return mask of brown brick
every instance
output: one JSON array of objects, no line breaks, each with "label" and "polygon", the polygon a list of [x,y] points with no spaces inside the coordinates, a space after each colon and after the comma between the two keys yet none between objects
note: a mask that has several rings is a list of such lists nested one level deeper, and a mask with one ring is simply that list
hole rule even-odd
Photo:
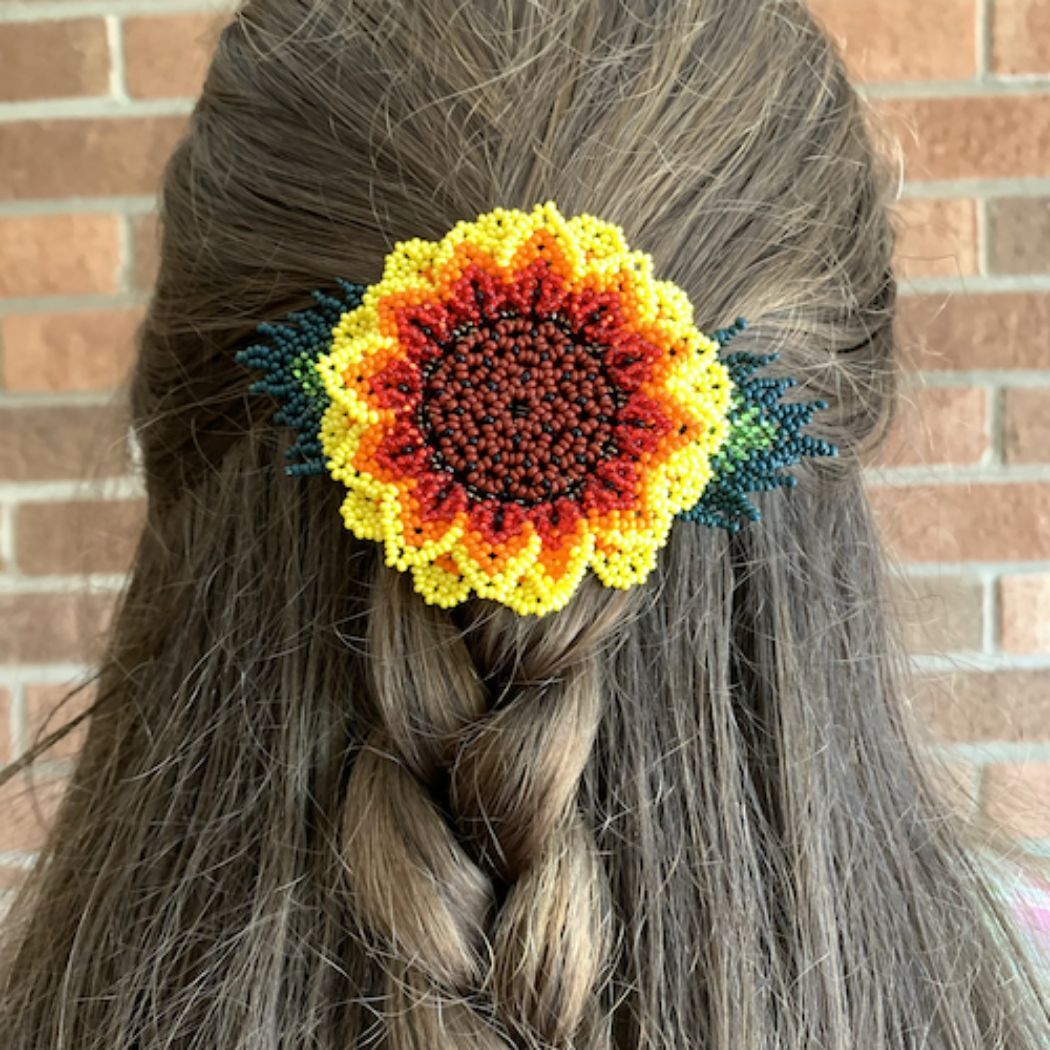
[{"label": "brown brick", "polygon": [[154,213],[134,217],[132,225],[133,280],[136,287],[140,289],[150,289],[155,282],[158,268],[159,238],[160,234],[158,219]]},{"label": "brown brick", "polygon": [[103,293],[111,293],[118,289],[121,260],[121,237],[120,220],[114,216],[84,214],[14,217],[0,218],[0,297]]},{"label": "brown brick", "polygon": [[869,0],[810,0],[809,7],[843,48],[847,62],[854,76],[869,82],[966,78],[976,73],[976,29],[975,0],[925,0],[918,4],[911,0],[880,0],[875,5]]},{"label": "brown brick", "polygon": [[1050,671],[1040,670],[927,676],[917,682],[916,711],[922,722],[929,726],[935,738],[944,743],[996,742],[1027,743],[1050,741]]},{"label": "brown brick", "polygon": [[871,497],[883,534],[897,558],[905,562],[1050,560],[1050,483],[1018,483],[1013,484],[945,485],[874,488]]},{"label": "brown brick", "polygon": [[877,107],[883,128],[898,138],[903,151],[906,177],[912,181],[966,178],[1042,177],[1050,167],[1050,95],[997,95],[993,96],[882,100]]},{"label": "brown brick", "polygon": [[60,595],[56,594],[0,594],[0,621],[5,626],[0,638],[0,661],[11,663],[41,663],[85,660],[97,655],[115,599],[111,594]]},{"label": "brown brick", "polygon": [[43,846],[58,809],[66,785],[66,781],[35,776],[31,778],[17,777],[0,787],[0,853],[13,851],[38,852]]},{"label": "brown brick", "polygon": [[138,308],[115,310],[39,314],[11,315],[0,321],[4,348],[3,363],[3,384],[6,389],[19,392],[29,392],[115,389],[124,383],[134,355],[135,339],[143,314]]},{"label": "brown brick", "polygon": [[[28,685],[25,690],[26,710],[26,732],[22,743],[27,749],[90,709],[95,699],[92,689],[83,689],[66,700],[69,689],[63,686],[47,684]],[[40,757],[41,761],[49,761],[75,758],[83,745],[89,722],[85,720],[75,727]]]},{"label": "brown brick", "polygon": [[0,53],[4,56],[0,68],[0,101],[18,101],[53,98],[64,98],[108,94],[110,58],[105,25],[101,19],[13,23],[0,26]]},{"label": "brown brick", "polygon": [[1004,457],[1008,464],[1043,463],[1050,462],[1050,388],[1009,388],[1004,393],[1005,416],[1004,433]]},{"label": "brown brick", "polygon": [[996,293],[998,294],[906,296],[901,299],[898,328],[908,367],[929,371],[1000,369],[1041,369],[1047,366],[1046,333],[1050,328],[1050,293]]},{"label": "brown brick", "polygon": [[899,277],[906,279],[966,275],[978,273],[977,220],[977,206],[975,201],[966,199],[930,199],[913,198],[899,201],[896,206],[898,237],[896,268]]},{"label": "brown brick", "polygon": [[10,761],[12,757],[11,722],[11,695],[10,690],[4,687],[0,687],[0,766]]},{"label": "brown brick", "polygon": [[993,5],[992,44],[992,69],[1002,74],[1044,74],[1050,72],[1050,2],[1046,0],[996,0]]},{"label": "brown brick", "polygon": [[1050,837],[1050,762],[1020,762],[1009,764],[992,764],[985,767],[983,787],[984,813],[992,820],[1022,838],[1039,838]]},{"label": "brown brick", "polygon": [[62,406],[27,405],[0,407],[0,481],[37,481],[127,476],[131,470],[126,437],[127,426],[126,409],[122,406],[107,407],[74,405]]},{"label": "brown brick", "polygon": [[18,508],[15,519],[18,568],[24,573],[120,573],[128,570],[143,522],[144,502],[137,500],[98,500],[60,503],[29,503]]},{"label": "brown brick", "polygon": [[963,652],[981,650],[983,642],[983,588],[980,581],[950,576],[932,577],[907,577],[896,581],[895,591],[908,649],[913,653]]},{"label": "brown brick", "polygon": [[146,194],[158,191],[161,171],[187,125],[184,117],[121,117],[108,119],[20,121],[0,124],[0,155],[5,159],[0,174],[0,200],[134,194]]},{"label": "brown brick", "polygon": [[990,267],[993,272],[1008,274],[1050,273],[1050,199],[1045,198],[1015,198],[992,200],[988,204],[989,256]]},{"label": "brown brick", "polygon": [[1029,654],[1050,653],[1050,575],[1020,575],[1002,577],[999,583],[1000,647],[1007,652]]},{"label": "brown brick", "polygon": [[923,464],[974,464],[981,460],[990,445],[988,418],[988,396],[986,391],[978,388],[926,388],[907,391],[900,399],[897,420],[880,453],[879,464],[890,467]]},{"label": "brown brick", "polygon": [[183,15],[135,17],[124,20],[124,39],[127,87],[130,95],[137,98],[176,97],[196,97],[200,92],[221,28],[229,21],[229,17],[207,14]]}]

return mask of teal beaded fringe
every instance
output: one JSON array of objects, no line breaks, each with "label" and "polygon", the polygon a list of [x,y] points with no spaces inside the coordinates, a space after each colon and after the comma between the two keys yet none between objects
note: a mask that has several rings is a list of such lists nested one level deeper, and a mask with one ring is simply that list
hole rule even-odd
[{"label": "teal beaded fringe", "polygon": [[[712,461],[713,476],[699,501],[690,509],[679,514],[679,518],[735,533],[748,523],[762,520],[760,510],[749,498],[751,494],[797,485],[797,477],[784,471],[806,456],[835,457],[839,452],[834,444],[801,433],[817,411],[829,407],[823,400],[795,403],[782,403],[782,395],[797,383],[793,378],[756,378],[755,373],[778,358],[779,354],[758,355],[737,352],[723,358],[734,384],[733,402],[729,413],[730,437]],[[713,336],[723,348],[748,325],[741,317],[731,328],[719,330]]]},{"label": "teal beaded fringe", "polygon": [[[797,383],[791,378],[757,378],[755,373],[778,358],[778,354],[760,355],[737,353],[723,357],[735,387],[729,415],[730,433],[725,445],[712,461],[713,476],[699,501],[678,518],[735,533],[749,522],[761,521],[761,513],[749,497],[757,493],[798,484],[795,475],[784,472],[806,456],[836,456],[837,448],[829,442],[801,434],[816,411],[828,408],[823,400],[785,404],[780,398]],[[295,476],[318,475],[328,473],[320,437],[321,421],[329,399],[314,365],[331,344],[333,330],[343,315],[359,306],[367,286],[340,280],[338,296],[314,291],[315,307],[290,314],[279,323],[264,323],[257,328],[263,340],[240,351],[234,357],[240,364],[265,373],[249,387],[251,393],[271,395],[280,405],[272,418],[276,424],[289,427],[297,437],[285,451],[287,474]],[[730,327],[716,331],[713,336],[723,348],[748,326],[742,317]]]},{"label": "teal beaded fringe", "polygon": [[256,330],[267,341],[247,347],[236,354],[235,359],[246,367],[264,372],[264,376],[251,385],[250,392],[271,395],[281,405],[272,418],[276,424],[289,427],[296,433],[296,439],[284,452],[290,462],[285,468],[288,475],[315,475],[328,473],[320,436],[322,418],[329,402],[320,376],[313,367],[320,356],[329,350],[333,331],[343,314],[359,306],[367,286],[340,281],[341,297],[316,291],[312,294],[317,304],[312,308],[290,314],[281,323],[264,323]]}]

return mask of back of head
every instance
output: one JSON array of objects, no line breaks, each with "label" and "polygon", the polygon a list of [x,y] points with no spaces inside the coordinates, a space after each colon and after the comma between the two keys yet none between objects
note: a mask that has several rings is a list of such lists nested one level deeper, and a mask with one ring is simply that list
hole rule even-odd
[{"label": "back of head", "polygon": [[[794,0],[502,0],[498,1],[250,0],[223,34],[202,98],[165,177],[162,263],[131,388],[151,512],[98,682],[99,699],[72,789],[34,879],[16,909],[0,1013],[11,1050],[334,1047],[793,1050],[804,1047],[1036,1050],[1048,1020],[1011,933],[924,771],[906,718],[900,649],[885,608],[880,551],[861,484],[860,459],[884,432],[894,397],[893,282],[886,177],[875,160],[857,100],[829,43]],[[617,591],[587,577],[564,610],[533,618],[477,597],[449,610],[421,602],[405,576],[342,526],[339,489],[326,478],[287,479],[280,469],[284,436],[234,357],[260,321],[282,317],[340,279],[372,282],[395,241],[438,237],[460,218],[547,199],[615,221],[691,299],[705,332],[747,316],[738,349],[780,355],[774,366],[829,403],[812,430],[839,445],[839,458],[804,463],[797,489],[760,496],[763,521],[734,535],[685,523],[674,527],[646,586]]]}]

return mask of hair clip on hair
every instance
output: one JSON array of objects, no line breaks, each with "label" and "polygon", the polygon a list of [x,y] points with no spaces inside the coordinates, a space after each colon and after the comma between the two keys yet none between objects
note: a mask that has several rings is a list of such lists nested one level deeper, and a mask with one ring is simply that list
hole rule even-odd
[{"label": "hair clip on hair", "polygon": [[412,573],[414,586],[427,602],[449,608],[475,595],[501,602],[521,614],[544,614],[564,607],[589,567],[607,587],[630,588],[647,579],[676,517],[734,531],[760,515],[747,494],[795,482],[784,470],[804,456],[835,455],[834,446],[799,433],[823,403],[784,404],[780,399],[792,380],[754,377],[772,357],[719,354],[745,322],[707,336],[694,326],[692,305],[680,287],[653,277],[651,256],[628,248],[621,228],[585,213],[566,220],[550,200],[528,212],[500,208],[456,224],[439,242],[414,239],[394,245],[377,285],[341,284],[339,298],[315,292],[317,307],[259,328],[266,341],[238,353],[238,361],[266,374],[251,387],[281,402],[275,421],[297,431],[287,471],[296,474],[328,473],[347,488],[341,514],[350,532],[384,545],[386,565]]}]

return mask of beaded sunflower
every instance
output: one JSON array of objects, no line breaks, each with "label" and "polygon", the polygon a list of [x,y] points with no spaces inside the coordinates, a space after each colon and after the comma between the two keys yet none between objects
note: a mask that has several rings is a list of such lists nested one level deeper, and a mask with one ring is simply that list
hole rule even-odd
[{"label": "beaded sunflower", "polygon": [[521,614],[545,614],[565,606],[589,567],[607,587],[629,588],[646,580],[677,516],[733,531],[760,515],[747,494],[796,482],[784,469],[806,455],[834,455],[834,446],[799,433],[823,402],[787,404],[779,400],[793,380],[754,377],[773,357],[719,352],[744,326],[743,320],[708,337],[694,326],[692,305],[680,287],[653,277],[651,256],[628,247],[621,228],[585,213],[566,220],[550,200],[527,212],[500,208],[456,224],[439,242],[414,239],[395,244],[378,284],[341,284],[338,296],[315,293],[316,307],[259,328],[266,341],[238,353],[239,362],[266,373],[252,388],[281,402],[275,421],[297,430],[287,471],[296,474],[328,473],[347,488],[341,516],[355,536],[383,544],[386,565],[411,573],[415,589],[430,603],[449,608],[475,595],[503,603]]}]

